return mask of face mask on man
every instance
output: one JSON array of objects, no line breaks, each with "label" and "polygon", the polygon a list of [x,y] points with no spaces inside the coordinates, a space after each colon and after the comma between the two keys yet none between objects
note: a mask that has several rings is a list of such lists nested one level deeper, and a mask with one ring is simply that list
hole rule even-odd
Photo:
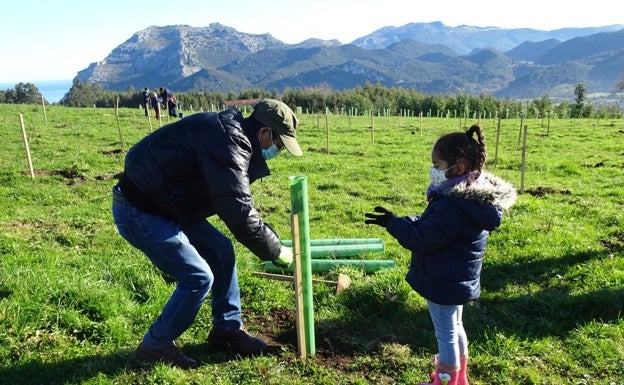
[{"label": "face mask on man", "polygon": [[[265,160],[268,160],[274,158],[280,154],[281,150],[273,143],[271,146],[265,149],[262,149],[262,155]],[[271,141],[273,142],[272,130],[271,133]]]},{"label": "face mask on man", "polygon": [[440,170],[434,167],[431,167],[430,172],[430,182],[431,186],[437,187],[448,180],[445,175],[448,170],[452,169],[455,165],[443,170]]},{"label": "face mask on man", "polygon": [[279,155],[281,151],[279,150],[275,144],[272,144],[269,148],[263,149],[262,150],[262,155],[265,160],[268,160],[274,158]]}]

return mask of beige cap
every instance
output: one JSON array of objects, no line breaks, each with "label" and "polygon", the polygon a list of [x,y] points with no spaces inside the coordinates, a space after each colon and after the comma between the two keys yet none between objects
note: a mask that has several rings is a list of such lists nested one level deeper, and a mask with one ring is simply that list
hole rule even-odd
[{"label": "beige cap", "polygon": [[262,124],[270,128],[279,135],[287,150],[294,156],[302,156],[303,153],[296,139],[296,127],[298,123],[298,119],[292,110],[283,102],[273,99],[265,98],[256,104],[252,113],[253,117]]}]

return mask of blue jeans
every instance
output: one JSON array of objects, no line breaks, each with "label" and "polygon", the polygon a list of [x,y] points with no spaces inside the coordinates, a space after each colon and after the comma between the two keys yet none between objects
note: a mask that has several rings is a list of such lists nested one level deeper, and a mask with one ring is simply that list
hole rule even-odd
[{"label": "blue jeans", "polygon": [[434,327],[436,337],[438,344],[438,359],[442,364],[460,366],[459,355],[466,355],[468,346],[467,336],[463,324],[462,319],[463,305],[440,305],[428,300],[427,303],[429,311]]},{"label": "blue jeans", "polygon": [[237,330],[243,326],[241,316],[240,293],[237,276],[234,249],[232,242],[205,219],[190,225],[182,225],[167,218],[142,212],[127,201],[118,188],[114,186],[112,212],[118,231],[130,244],[144,253],[156,267],[177,281],[177,286],[158,317],[143,338],[143,343],[152,348],[160,348],[169,346],[185,331],[190,327],[207,295],[212,290],[212,310],[213,324],[227,330]]}]

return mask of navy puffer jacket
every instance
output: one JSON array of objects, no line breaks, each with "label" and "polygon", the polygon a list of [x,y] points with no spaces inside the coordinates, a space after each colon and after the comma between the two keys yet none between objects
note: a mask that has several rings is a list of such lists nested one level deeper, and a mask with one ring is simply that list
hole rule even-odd
[{"label": "navy puffer jacket", "polygon": [[481,182],[469,184],[462,182],[439,194],[433,194],[427,207],[420,217],[396,217],[386,223],[387,230],[405,248],[412,252],[411,262],[406,278],[411,287],[426,299],[441,305],[461,305],[478,298],[481,292],[480,279],[482,264],[489,232],[496,229],[501,224],[503,211],[513,204],[517,195],[516,190],[508,183],[490,174],[483,172]]},{"label": "navy puffer jacket", "polygon": [[156,213],[177,221],[182,224],[195,222],[217,214],[239,241],[262,260],[273,260],[278,257],[281,248],[279,238],[270,227],[263,222],[255,208],[250,188],[252,182],[270,174],[269,169],[261,154],[260,144],[254,129],[238,110],[231,109],[220,113],[197,113],[162,127],[144,138],[131,148],[126,157],[124,177],[131,181],[130,185],[138,194],[126,194],[121,183],[122,191],[128,200],[139,208],[146,207],[156,209]]}]

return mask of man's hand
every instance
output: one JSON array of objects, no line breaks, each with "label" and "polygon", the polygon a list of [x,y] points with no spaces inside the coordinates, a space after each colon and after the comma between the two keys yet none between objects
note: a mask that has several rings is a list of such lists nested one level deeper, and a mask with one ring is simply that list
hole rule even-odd
[{"label": "man's hand", "polygon": [[381,206],[374,207],[375,212],[381,214],[367,213],[366,212],[365,216],[370,219],[365,220],[365,224],[372,224],[377,225],[382,227],[386,227],[387,221],[393,218],[398,217],[394,213]]},{"label": "man's hand", "polygon": [[277,259],[273,260],[272,263],[276,266],[280,268],[287,268],[292,264],[293,258],[292,248],[290,247],[282,246],[281,249],[280,254]]}]

